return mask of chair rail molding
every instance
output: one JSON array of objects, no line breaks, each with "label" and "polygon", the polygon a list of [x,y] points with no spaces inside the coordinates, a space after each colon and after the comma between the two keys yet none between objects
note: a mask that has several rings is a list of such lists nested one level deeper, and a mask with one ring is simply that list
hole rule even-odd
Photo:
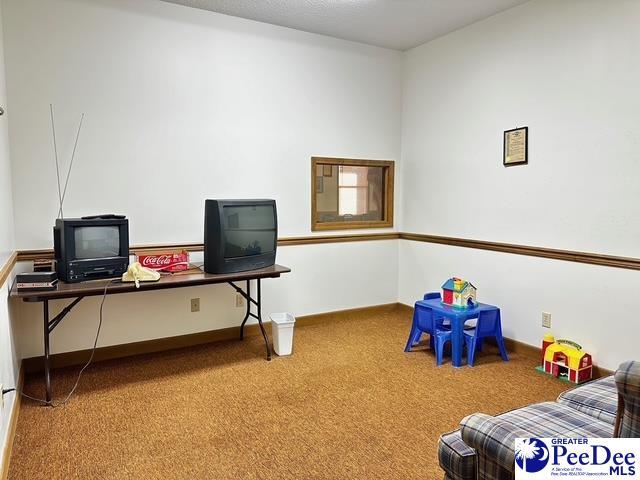
[{"label": "chair rail molding", "polygon": [[[489,241],[417,233],[401,232],[384,232],[380,233],[332,235],[317,235],[298,237],[286,237],[278,239],[278,246],[283,247],[289,246],[387,240],[403,240],[447,245],[457,247],[486,250],[510,254],[530,256],[623,269],[640,270],[640,258],[616,256],[589,252],[574,251],[517,244],[512,244]],[[192,252],[203,251],[203,243],[175,243],[173,244],[151,244],[134,246],[130,249],[132,253],[153,252],[182,249]],[[17,252],[17,261],[27,261],[39,259],[53,259],[53,249],[41,249],[39,250],[21,250]],[[0,271],[0,281],[5,271],[6,264]]]},{"label": "chair rail molding", "polygon": [[[382,233],[356,234],[334,235],[318,235],[299,237],[287,237],[279,238],[277,243],[280,247],[300,245],[307,245],[333,243],[342,243],[368,241],[391,240],[396,240],[400,238],[400,232],[387,232]],[[185,250],[191,252],[203,251],[204,247],[203,243],[168,243],[166,244],[145,244],[130,247],[130,252],[136,254],[143,253],[150,253],[171,250]],[[30,250],[19,250],[17,253],[17,261],[49,260],[54,258],[54,253],[53,249],[34,249]]]},{"label": "chair rail molding", "polygon": [[467,248],[487,250],[505,253],[546,258],[588,264],[627,269],[640,270],[640,258],[615,256],[595,253],[565,250],[516,244],[511,244],[496,242],[470,239],[403,232],[399,235],[402,240],[407,240]]}]

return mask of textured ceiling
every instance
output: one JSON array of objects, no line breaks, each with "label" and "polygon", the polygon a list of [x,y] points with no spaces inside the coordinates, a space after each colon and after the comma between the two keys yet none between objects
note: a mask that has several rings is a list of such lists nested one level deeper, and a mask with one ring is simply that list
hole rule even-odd
[{"label": "textured ceiling", "polygon": [[524,3],[529,0],[163,0],[169,2],[296,29],[393,49],[406,50],[516,5]]}]

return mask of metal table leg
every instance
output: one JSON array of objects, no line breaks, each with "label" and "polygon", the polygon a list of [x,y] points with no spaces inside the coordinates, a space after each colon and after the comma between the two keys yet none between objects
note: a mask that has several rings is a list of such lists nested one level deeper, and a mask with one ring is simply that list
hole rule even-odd
[{"label": "metal table leg", "polygon": [[[247,307],[245,316],[241,324],[240,331],[240,340],[243,340],[244,336],[244,328],[247,321],[251,313],[251,302],[247,300],[246,305]],[[250,298],[250,280],[246,280],[246,293],[249,298]]]},{"label": "metal table leg", "polygon": [[269,362],[272,358],[271,349],[267,335],[262,322],[261,311],[261,280],[257,278],[257,317],[258,323],[260,328],[265,342],[267,353],[267,359]]},{"label": "metal table leg", "polygon": [[50,351],[50,334],[64,318],[84,297],[78,297],[71,302],[70,304],[63,308],[61,312],[52,319],[49,318],[49,301],[46,299],[42,300],[43,304],[43,321],[44,343],[44,364],[45,386],[45,400],[47,405],[52,406],[51,372]]},{"label": "metal table leg", "polygon": [[[261,280],[256,278],[257,284],[257,299],[251,298],[250,280],[247,280],[246,285],[246,292],[232,282],[228,282],[236,291],[236,292],[244,297],[247,303],[247,307],[245,315],[240,327],[240,339],[244,339],[244,327],[249,317],[255,318],[258,322],[262,335],[264,339],[267,353],[267,360],[271,360],[272,356],[270,343],[262,322],[261,311]],[[254,314],[251,310],[252,305],[256,306],[257,314]]]},{"label": "metal table leg", "polygon": [[46,298],[43,302],[43,310],[44,322],[43,326],[44,336],[44,361],[45,383],[45,399],[47,405],[51,405],[51,400],[52,396],[51,391],[50,364],[50,337],[49,314],[49,304]]}]

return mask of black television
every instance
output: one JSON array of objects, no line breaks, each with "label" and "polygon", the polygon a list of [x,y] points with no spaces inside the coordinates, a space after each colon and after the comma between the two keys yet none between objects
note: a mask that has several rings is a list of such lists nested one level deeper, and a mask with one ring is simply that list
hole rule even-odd
[{"label": "black television", "polygon": [[72,283],[96,279],[115,278],[120,276],[127,270],[129,262],[129,245],[128,222],[127,218],[105,218],[96,217],[86,218],[57,219],[54,228],[54,248],[57,274],[59,280]]},{"label": "black television", "polygon": [[266,199],[252,200],[219,200],[207,199],[205,203],[204,246],[204,270],[208,273],[228,273],[252,270],[266,267],[275,264],[277,242],[277,214],[275,200]]}]

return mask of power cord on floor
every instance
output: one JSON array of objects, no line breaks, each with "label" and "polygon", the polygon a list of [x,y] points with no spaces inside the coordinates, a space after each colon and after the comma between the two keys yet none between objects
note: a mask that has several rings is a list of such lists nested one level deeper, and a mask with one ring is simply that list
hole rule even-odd
[{"label": "power cord on floor", "polygon": [[[54,407],[60,407],[66,405],[74,393],[78,386],[83,373],[92,362],[96,351],[103,320],[103,309],[107,294],[108,287],[115,281],[120,279],[112,279],[105,285],[99,310],[99,322],[94,341],[90,357],[78,374],[75,384],[64,400],[58,403],[48,402],[42,399],[30,396],[21,391],[17,392],[24,397],[40,403]],[[9,389],[9,391],[14,391],[17,389]]]}]

